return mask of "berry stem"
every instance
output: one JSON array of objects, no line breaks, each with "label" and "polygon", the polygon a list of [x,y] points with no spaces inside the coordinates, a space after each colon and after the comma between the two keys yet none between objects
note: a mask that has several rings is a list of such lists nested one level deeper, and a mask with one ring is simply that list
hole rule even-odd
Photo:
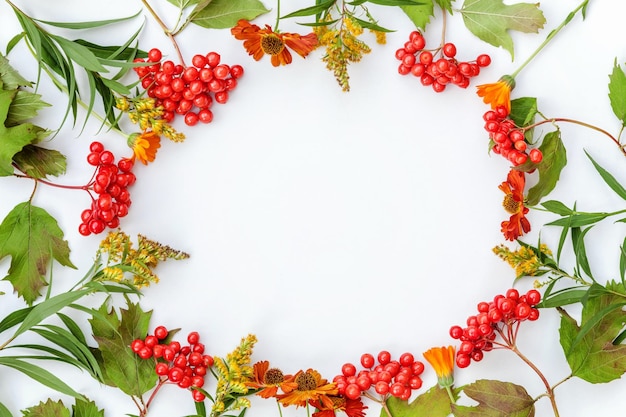
[{"label": "berry stem", "polygon": [[548,34],[546,38],[532,54],[522,63],[520,67],[511,74],[510,74],[513,79],[533,60],[552,39],[566,26],[581,9],[584,10],[590,0],[585,0],[571,12],[568,15],[563,22]]},{"label": "berry stem", "polygon": [[541,371],[537,367],[537,366],[518,350],[517,346],[513,344],[509,346],[510,350],[512,351],[534,371],[539,377],[542,381],[546,389],[545,395],[549,397],[554,413],[555,417],[559,417],[559,414],[554,394],[554,389],[549,383]]},{"label": "berry stem", "polygon": [[[39,178],[32,177],[26,174],[20,174],[14,173],[13,176],[17,178],[22,178],[31,179],[35,181],[35,183],[41,183],[49,186],[66,189],[78,189],[88,191],[90,184],[83,185],[77,186],[79,185],[68,185],[58,184]],[[19,169],[18,167],[15,168]]]},{"label": "berry stem", "polygon": [[440,50],[445,44],[446,35],[447,21],[447,12],[445,8],[441,7],[442,11],[442,30],[441,37]]},{"label": "berry stem", "polygon": [[376,398],[367,392],[364,392],[363,395],[365,397],[380,404],[387,415],[389,417],[393,417],[392,413],[391,412],[386,403],[386,397],[383,396],[382,395],[380,399]]},{"label": "berry stem", "polygon": [[182,65],[186,67],[183,57],[177,42],[176,42],[174,34],[171,32],[167,26],[150,5],[147,0],[141,0],[144,5],[149,12],[162,29],[167,37],[169,38],[173,45],[175,49],[179,59],[179,61]]},{"label": "berry stem", "polygon": [[525,127],[521,129],[524,132],[533,128],[541,125],[547,123],[553,123],[562,122],[576,124],[594,130],[603,134],[610,138],[620,149],[620,150],[626,157],[626,150],[617,138],[612,135],[607,131],[601,128],[591,124],[574,119],[566,118],[549,118]]}]

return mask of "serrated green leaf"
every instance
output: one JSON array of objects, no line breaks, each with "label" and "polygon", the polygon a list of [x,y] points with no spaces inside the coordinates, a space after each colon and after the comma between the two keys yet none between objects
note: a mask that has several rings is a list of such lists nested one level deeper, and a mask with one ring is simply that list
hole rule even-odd
[{"label": "serrated green leaf", "polygon": [[281,17],[281,19],[285,19],[295,17],[313,16],[324,12],[334,5],[337,0],[329,0],[318,3],[314,6],[303,8],[287,14]]},{"label": "serrated green leaf", "polygon": [[[598,172],[607,185],[614,191],[617,195],[626,200],[626,190],[615,178],[615,177],[597,163],[589,154],[585,149],[585,153],[591,161]],[[626,89],[623,93],[626,94]]]},{"label": "serrated green leaf", "polygon": [[539,149],[542,153],[543,157],[542,161],[536,166],[539,173],[539,180],[529,191],[527,197],[527,205],[532,206],[537,205],[541,199],[550,193],[554,188],[560,177],[560,173],[567,163],[566,151],[561,139],[559,130],[545,134]]},{"label": "serrated green leaf", "polygon": [[38,382],[56,391],[77,398],[83,398],[82,394],[77,392],[56,376],[47,370],[43,368],[16,357],[2,356],[4,357],[0,357],[0,365],[8,366],[21,372]]},{"label": "serrated green leaf", "polygon": [[[392,416],[397,417],[427,416],[430,417],[447,417],[451,412],[451,402],[446,390],[436,385],[427,391],[421,394],[411,402],[391,396],[387,399],[386,404]],[[387,417],[386,411],[382,408],[380,417]]]},{"label": "serrated green leaf", "polygon": [[8,59],[4,56],[0,54],[0,81],[2,82],[4,90],[12,90],[16,89],[20,87],[28,87],[32,86],[32,83],[22,77],[10,64]]},{"label": "serrated green leaf", "polygon": [[466,0],[460,12],[467,28],[476,36],[482,40],[496,47],[503,47],[514,59],[514,52],[513,41],[508,31],[513,30],[528,33],[537,33],[544,25],[546,21],[542,11],[538,8],[538,4],[524,3],[518,3],[506,6],[501,0]]},{"label": "serrated green leaf", "polygon": [[252,20],[260,15],[270,12],[260,0],[245,0],[234,2],[231,0],[213,0],[210,4],[195,15],[192,20],[193,23],[206,28],[222,29],[234,27],[240,19]]},{"label": "serrated green leaf", "polygon": [[452,15],[453,14],[452,3],[456,0],[435,0],[439,6]]},{"label": "serrated green leaf", "polygon": [[512,383],[492,380],[479,380],[464,387],[463,392],[469,397],[479,403],[479,405],[471,407],[452,404],[452,410],[455,417],[534,417],[535,413],[534,401],[523,387]]},{"label": "serrated green leaf", "polygon": [[45,403],[41,402],[37,405],[29,408],[23,411],[23,417],[70,417],[70,410],[66,408],[62,401],[53,402],[50,398]]},{"label": "serrated green leaf", "polygon": [[616,345],[612,342],[621,333],[626,316],[626,312],[622,308],[626,303],[624,287],[614,282],[610,282],[605,285],[608,291],[596,297],[590,298],[583,305],[580,328],[575,320],[563,310],[559,309],[561,314],[560,341],[573,375],[592,383],[604,383],[620,378],[626,370],[626,345]]},{"label": "serrated green leaf", "polygon": [[0,176],[5,176],[12,175],[14,171],[12,164],[14,155],[22,150],[23,147],[37,140],[37,127],[30,123],[24,123],[14,126],[8,128],[5,124],[10,106],[17,94],[18,90],[0,90]]},{"label": "serrated green leaf", "polygon": [[434,16],[434,9],[433,0],[427,0],[422,2],[423,4],[415,6],[399,6],[403,11],[409,18],[418,29],[424,30],[430,21],[430,17]]},{"label": "serrated green leaf", "polygon": [[170,3],[182,9],[186,8],[186,7],[200,3],[201,0],[166,0]]},{"label": "serrated green leaf", "polygon": [[510,117],[518,127],[525,127],[533,123],[538,110],[537,103],[537,99],[534,97],[522,97],[511,100],[511,106]]},{"label": "serrated green leaf", "polygon": [[62,265],[75,268],[69,257],[70,250],[67,241],[63,240],[63,233],[55,219],[48,214],[44,209],[31,205],[29,201],[17,205],[6,217],[0,226],[0,259],[11,255],[11,264],[7,275],[4,279],[11,282],[16,292],[30,305],[39,297],[41,288],[46,285],[45,277],[50,260],[54,259]]},{"label": "serrated green leaf", "polygon": [[92,401],[76,400],[76,404],[72,406],[72,417],[104,417],[104,410],[97,407],[96,403]]},{"label": "serrated green leaf", "polygon": [[26,145],[20,152],[15,155],[13,159],[21,171],[33,178],[46,178],[48,175],[57,176],[64,174],[66,170],[66,157],[58,151],[47,149],[33,145]]},{"label": "serrated green leaf", "polygon": [[6,126],[14,126],[36,116],[39,110],[40,110],[51,105],[41,100],[41,95],[22,90],[18,90],[10,105],[5,123]]},{"label": "serrated green leaf", "polygon": [[622,125],[626,125],[626,74],[616,60],[615,61],[613,70],[609,77],[609,98],[613,112],[622,123]]}]

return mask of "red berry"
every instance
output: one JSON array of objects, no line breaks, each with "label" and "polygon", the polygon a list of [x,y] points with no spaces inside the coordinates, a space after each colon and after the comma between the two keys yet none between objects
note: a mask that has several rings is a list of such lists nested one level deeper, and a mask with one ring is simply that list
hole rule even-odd
[{"label": "red berry", "polygon": [[162,58],[162,52],[157,48],[152,48],[148,53],[148,60],[151,62],[159,62]]},{"label": "red berry", "polygon": [[375,359],[374,359],[373,355],[369,354],[370,353],[366,353],[361,356],[361,357],[360,361],[362,366],[369,369],[373,367],[375,363]]},{"label": "red berry", "polygon": [[541,162],[543,157],[542,152],[538,149],[534,148],[536,149],[532,149],[529,154],[530,159],[533,163],[537,164]]},{"label": "red berry", "polygon": [[141,339],[136,339],[132,341],[130,346],[132,351],[135,353],[138,353],[140,349],[142,349],[145,345],[143,340]]},{"label": "red berry", "polygon": [[378,358],[377,356],[378,361],[381,365],[385,365],[388,364],[391,360],[391,356],[390,352],[386,351],[382,351],[378,354]]},{"label": "red berry", "polygon": [[414,360],[414,355],[410,353],[405,353],[401,355],[399,361],[402,366],[410,366],[413,364]]},{"label": "red berry", "polygon": [[491,59],[489,55],[485,54],[482,54],[477,57],[476,62],[478,66],[483,67],[489,66],[491,62]]},{"label": "red berry", "polygon": [[193,112],[190,111],[185,114],[184,121],[188,126],[193,126],[197,124],[199,120],[199,117],[197,113]]},{"label": "red berry", "polygon": [[445,43],[442,49],[444,55],[451,58],[455,56],[457,51],[456,48],[456,46],[452,43]]},{"label": "red berry", "polygon": [[215,68],[218,64],[219,66],[220,60],[221,58],[219,54],[215,52],[211,52],[206,55],[208,65],[213,68]]},{"label": "red berry", "polygon": [[375,384],[375,390],[378,394],[382,395],[386,395],[389,391],[389,384],[385,382],[381,381],[380,381]]},{"label": "red berry", "polygon": [[187,339],[188,343],[193,344],[195,344],[199,342],[200,336],[198,332],[194,331],[188,334]]},{"label": "red berry", "polygon": [[361,390],[357,384],[348,384],[345,389],[344,395],[349,399],[355,400],[359,398],[361,394]]},{"label": "red berry", "polygon": [[207,65],[208,61],[206,57],[202,55],[198,54],[193,56],[192,61],[191,61],[194,66],[198,68],[203,68]]},{"label": "red berry", "polygon": [[205,400],[206,396],[201,392],[197,390],[193,390],[192,393],[192,397],[195,402],[201,402]]}]

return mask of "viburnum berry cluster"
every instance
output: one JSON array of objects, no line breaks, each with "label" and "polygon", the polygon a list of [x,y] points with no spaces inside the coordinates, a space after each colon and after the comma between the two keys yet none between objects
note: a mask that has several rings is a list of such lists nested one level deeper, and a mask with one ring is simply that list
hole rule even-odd
[{"label": "viburnum berry cluster", "polygon": [[499,106],[494,109],[487,111],[483,116],[485,123],[484,128],[489,133],[489,137],[493,142],[492,151],[497,154],[501,155],[508,160],[516,167],[525,163],[529,160],[534,163],[540,163],[544,155],[539,149],[535,148],[529,150],[525,135],[523,130],[516,127],[515,123],[509,117],[509,112],[505,106]]},{"label": "viburnum berry cluster", "polygon": [[191,127],[199,122],[210,123],[213,119],[213,114],[210,108],[214,101],[220,104],[226,103],[229,98],[229,93],[236,88],[238,79],[243,75],[244,71],[242,65],[229,65],[220,63],[221,57],[217,52],[210,52],[205,55],[198,54],[192,57],[192,66],[184,66],[168,60],[162,62],[162,52],[157,48],[153,48],[148,53],[147,60],[140,58],[136,59],[135,63],[150,63],[151,65],[134,67],[135,71],[141,80],[141,85],[146,91],[148,96],[157,99],[157,106],[162,106],[164,110],[162,118],[168,122],[172,122],[177,114],[184,116],[185,123]]},{"label": "viburnum berry cluster", "polygon": [[[527,320],[534,321],[539,318],[539,310],[535,307],[541,300],[541,294],[533,288],[521,296],[517,289],[509,289],[505,295],[500,294],[495,296],[492,302],[480,302],[477,306],[478,314],[468,317],[465,328],[457,325],[450,327],[450,337],[462,341],[457,351],[456,362],[459,369],[469,366],[472,360],[479,361],[483,359],[483,352],[487,352],[496,347],[515,348],[516,337],[520,323]],[[498,335],[502,338],[502,342],[496,341]]]},{"label": "viburnum berry cluster", "polygon": [[475,61],[467,62],[460,62],[455,58],[457,51],[455,44],[449,42],[434,50],[427,50],[424,36],[418,31],[414,31],[409,34],[409,39],[402,48],[398,49],[395,54],[396,58],[401,61],[398,70],[399,74],[404,75],[411,74],[420,78],[421,83],[425,86],[431,86],[435,92],[443,92],[450,83],[466,89],[469,85],[471,78],[479,75],[481,67],[489,66],[492,60],[488,54],[480,54]]},{"label": "viburnum berry cluster", "polygon": [[102,143],[95,141],[90,144],[90,152],[87,156],[87,162],[97,168],[90,183],[84,188],[97,193],[97,198],[92,197],[91,208],[83,210],[81,214],[82,222],[79,226],[79,234],[86,236],[93,234],[98,234],[104,231],[106,227],[113,229],[119,226],[120,218],[127,215],[131,201],[130,194],[127,188],[135,183],[136,178],[132,171],[135,162],[129,158],[122,158],[115,164],[115,157],[111,151],[105,149]]},{"label": "viburnum berry cluster", "polygon": [[205,400],[205,394],[196,388],[200,388],[204,386],[206,374],[214,362],[213,357],[205,353],[205,346],[200,341],[199,333],[194,331],[190,332],[187,337],[188,345],[182,347],[179,341],[165,342],[170,333],[165,326],[157,326],[152,335],[148,335],[143,339],[135,339],[130,346],[133,352],[143,359],[156,359],[155,371],[162,383],[168,382],[177,384],[180,388],[191,389],[194,401],[201,402]]},{"label": "viburnum berry cluster", "polygon": [[420,376],[424,370],[424,364],[414,359],[414,355],[410,353],[403,353],[398,360],[392,360],[391,354],[387,351],[381,351],[375,359],[372,354],[366,353],[361,356],[360,363],[363,368],[357,372],[356,366],[351,363],[347,363],[342,366],[342,374],[336,376],[333,380],[337,385],[339,394],[349,399],[356,399],[363,395],[372,399],[372,395],[368,392],[371,388],[384,399],[389,395],[405,400],[409,399],[413,390],[418,389],[422,386],[422,381]]}]

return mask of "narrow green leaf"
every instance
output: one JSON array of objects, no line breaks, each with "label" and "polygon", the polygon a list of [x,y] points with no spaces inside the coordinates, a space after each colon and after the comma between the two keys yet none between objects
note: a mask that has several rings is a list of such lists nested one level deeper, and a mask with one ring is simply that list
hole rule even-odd
[{"label": "narrow green leaf", "polygon": [[566,205],[559,201],[553,200],[549,200],[541,204],[545,209],[553,213],[563,216],[567,216],[572,214],[573,210],[567,207]]},{"label": "narrow green leaf", "polygon": [[0,417],[13,417],[11,413],[5,405],[0,402]]},{"label": "narrow green leaf", "polygon": [[359,19],[355,17],[353,18],[358,22],[361,27],[366,29],[373,30],[381,32],[389,33],[390,32],[394,32],[393,30],[387,29],[371,22],[360,19]]},{"label": "narrow green leaf", "polygon": [[615,59],[613,71],[609,76],[609,97],[612,109],[617,118],[622,122],[622,125],[626,125],[626,74]]},{"label": "narrow green leaf", "polygon": [[59,45],[71,60],[87,70],[105,73],[109,71],[103,66],[95,55],[86,47],[76,42],[64,38],[60,36],[51,36]]},{"label": "narrow green leaf", "polygon": [[587,289],[582,289],[582,287],[573,287],[575,288],[570,288],[556,292],[548,297],[545,297],[537,307],[544,308],[550,308],[559,307],[576,303],[579,303],[582,299],[587,293]]},{"label": "narrow green leaf", "polygon": [[38,355],[40,356],[30,355],[21,355],[20,358],[23,359],[54,360],[69,364],[79,369],[84,369],[81,363],[73,357],[64,352],[46,345],[30,344],[18,344],[9,346],[9,348],[25,349],[29,349],[42,351],[50,354],[53,356],[46,356]]},{"label": "narrow green leaf", "polygon": [[575,254],[577,267],[580,267],[591,279],[595,281],[593,277],[586,253],[586,250],[584,242],[584,237],[593,226],[591,226],[581,231],[581,229],[577,227],[571,228],[571,233],[573,248]]},{"label": "narrow green leaf", "polygon": [[[626,200],[626,190],[615,178],[615,177],[602,167],[591,157],[589,153],[585,149],[585,153],[592,163],[602,178],[606,183],[617,195]],[[624,92],[626,95],[626,88]]]},{"label": "narrow green leaf", "polygon": [[62,313],[58,312],[57,315],[62,321],[75,338],[79,340],[80,343],[86,346],[87,342],[83,332],[78,325],[73,319],[66,315]]},{"label": "narrow green leaf", "polygon": [[21,372],[38,382],[61,393],[80,399],[84,398],[81,394],[77,392],[56,376],[47,370],[43,368],[15,357],[0,357],[0,365],[8,366]]},{"label": "narrow green leaf", "polygon": [[546,224],[547,225],[552,225],[568,227],[574,228],[575,227],[580,227],[593,224],[598,222],[608,217],[610,213],[577,213],[570,216],[564,217]]},{"label": "narrow green leaf", "polygon": [[281,17],[281,19],[285,19],[295,17],[312,16],[324,12],[334,5],[338,0],[328,0],[319,3],[314,6],[303,8],[287,14]]},{"label": "narrow green leaf", "polygon": [[[622,279],[622,284],[626,287],[625,277],[626,269],[626,236],[620,248],[620,262],[619,266],[621,281]],[[1,325],[0,328],[1,330]]]},{"label": "narrow green leaf", "polygon": [[7,44],[5,52],[6,55],[10,54],[10,53],[17,44],[25,37],[25,33],[21,32],[13,37]]},{"label": "narrow green leaf", "polygon": [[5,331],[20,323],[22,323],[34,307],[27,307],[22,309],[16,310],[7,315],[0,323],[0,333]]},{"label": "narrow green leaf", "polygon": [[625,306],[626,302],[621,302],[619,303],[611,304],[598,311],[595,315],[588,319],[580,329],[577,335],[570,345],[570,353],[578,345],[587,334],[590,331],[596,326],[608,315],[612,312]]},{"label": "narrow green leaf", "polygon": [[139,10],[137,13],[131,16],[113,19],[101,20],[96,21],[76,22],[61,22],[49,21],[37,19],[32,19],[40,23],[41,23],[56,27],[70,29],[87,29],[100,27],[108,25],[133,19],[141,14],[143,10]]},{"label": "narrow green leaf", "polygon": [[560,173],[567,163],[566,152],[565,147],[561,139],[560,131],[557,130],[546,134],[539,148],[543,155],[543,160],[536,166],[540,176],[537,184],[530,188],[527,197],[527,203],[531,206],[537,205],[543,197],[547,196],[555,187],[560,177]]},{"label": "narrow green leaf", "polygon": [[100,79],[104,85],[110,89],[112,91],[114,91],[122,95],[130,95],[131,93],[130,89],[129,89],[124,85],[116,81],[101,77]]}]

